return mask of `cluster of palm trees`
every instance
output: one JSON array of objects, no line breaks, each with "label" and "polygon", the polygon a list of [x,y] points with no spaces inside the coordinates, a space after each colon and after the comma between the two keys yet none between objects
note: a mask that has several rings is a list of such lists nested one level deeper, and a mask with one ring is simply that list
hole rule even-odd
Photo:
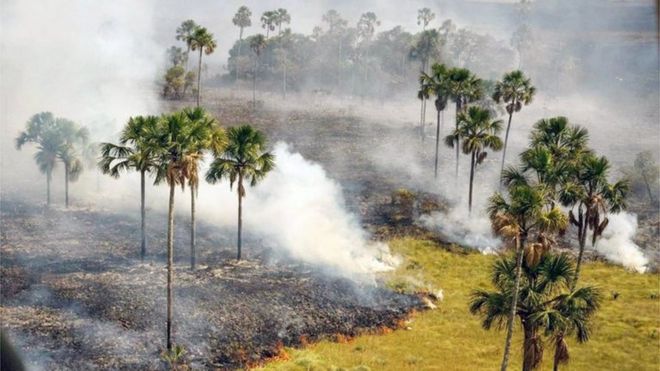
[{"label": "cluster of palm trees", "polygon": [[167,241],[167,288],[168,304],[167,327],[167,350],[171,350],[173,258],[175,187],[189,187],[191,196],[190,251],[190,268],[195,270],[195,202],[198,191],[200,175],[200,162],[209,154],[213,159],[205,178],[209,183],[217,183],[228,178],[231,187],[236,184],[239,204],[238,208],[237,259],[241,260],[242,200],[246,193],[245,181],[254,187],[274,166],[274,156],[266,150],[266,138],[261,132],[248,125],[230,128],[225,131],[203,108],[196,107],[158,116],[137,116],[130,119],[122,131],[119,144],[105,143],[101,144],[101,155],[98,165],[104,173],[117,177],[123,172],[132,170],[141,173],[141,259],[146,256],[145,215],[145,178],[152,175],[155,184],[167,183],[169,191]]},{"label": "cluster of palm trees", "polygon": [[[554,368],[568,361],[568,349],[565,338],[573,333],[579,342],[588,341],[590,320],[598,307],[600,298],[598,291],[592,287],[577,288],[586,240],[590,234],[593,248],[608,224],[607,213],[617,213],[626,207],[625,198],[628,191],[627,181],[622,180],[610,183],[609,162],[588,147],[588,133],[586,129],[569,123],[565,116],[539,120],[531,132],[529,147],[520,154],[520,165],[507,167],[502,173],[501,182],[506,188],[503,193],[497,192],[489,199],[488,211],[494,231],[514,246],[515,254],[513,258],[506,257],[497,262],[493,269],[493,281],[497,291],[475,291],[470,311],[482,314],[484,328],[489,329],[494,322],[507,328],[502,369],[507,369],[515,317],[520,319],[523,331],[523,370],[537,369],[543,357],[543,335],[547,336],[554,347]],[[567,256],[554,254],[552,250],[557,244],[557,237],[566,233],[571,226],[575,227],[579,249],[576,264]]]},{"label": "cluster of palm trees", "polygon": [[173,47],[169,49],[170,59],[174,66],[167,71],[165,78],[166,82],[165,91],[171,90],[178,93],[179,87],[186,87],[194,77],[194,74],[185,72],[188,68],[189,55],[191,51],[199,51],[197,75],[196,103],[199,107],[201,98],[201,84],[202,62],[203,54],[212,54],[217,46],[213,33],[209,32],[207,28],[199,25],[192,20],[185,20],[176,30],[176,39],[185,43],[186,47],[186,53],[181,52],[179,48]]},{"label": "cluster of palm trees", "polygon": [[[424,102],[433,96],[437,114],[435,144],[434,176],[438,178],[439,145],[444,117],[444,113],[451,98],[455,105],[455,129],[445,137],[445,144],[456,150],[455,176],[458,177],[460,152],[470,156],[470,170],[468,206],[471,212],[474,177],[477,165],[481,164],[487,156],[487,150],[498,151],[504,149],[505,154],[513,113],[521,110],[523,104],[529,104],[536,90],[521,71],[513,71],[504,75],[503,79],[495,84],[492,98],[494,103],[505,103],[509,117],[504,144],[499,136],[502,129],[502,121],[495,118],[497,113],[485,96],[485,83],[468,69],[455,67],[451,68],[437,63],[432,65],[429,73],[421,72],[418,96],[422,101],[422,113],[424,109]],[[424,114],[419,128],[424,139]],[[506,157],[502,156],[502,168]]]},{"label": "cluster of palm trees", "polygon": [[69,119],[56,117],[50,112],[41,112],[31,117],[26,124],[26,128],[16,139],[16,146],[19,150],[26,144],[33,143],[37,148],[34,158],[41,172],[46,175],[47,187],[47,206],[51,205],[51,187],[52,175],[58,161],[62,163],[64,167],[65,193],[65,207],[69,207],[69,183],[77,180],[83,169],[83,160],[88,148],[89,131],[85,127],[81,127]]},{"label": "cluster of palm trees", "polygon": [[[252,103],[254,108],[256,108],[256,92],[259,68],[260,58],[263,51],[267,47],[269,42],[270,32],[277,30],[277,40],[273,43],[277,45],[277,51],[279,58],[279,63],[282,67],[282,91],[283,97],[286,97],[287,86],[288,46],[291,35],[290,29],[281,30],[283,25],[291,23],[291,17],[287,10],[283,8],[264,12],[260,18],[262,27],[266,30],[266,35],[260,34],[251,35],[246,41],[253,54],[252,86],[253,98]],[[232,20],[233,24],[239,28],[239,33],[238,50],[236,56],[241,58],[243,45],[243,35],[244,29],[252,25],[251,17],[252,13],[249,8],[245,6],[240,6]],[[236,63],[234,69],[235,81],[239,78],[240,63]]]}]

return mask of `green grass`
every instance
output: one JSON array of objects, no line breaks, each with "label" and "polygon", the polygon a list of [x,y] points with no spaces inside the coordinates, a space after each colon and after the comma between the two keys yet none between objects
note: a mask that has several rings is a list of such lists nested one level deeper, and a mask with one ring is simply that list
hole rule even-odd
[{"label": "green grass", "polygon": [[[490,288],[489,268],[495,257],[472,253],[463,254],[447,252],[431,242],[409,239],[391,241],[390,246],[395,253],[404,257],[405,261],[393,276],[394,286],[401,287],[411,277],[444,291],[444,300],[436,310],[426,311],[413,317],[409,325],[410,330],[403,329],[384,335],[365,335],[343,344],[326,341],[311,345],[304,349],[287,349],[290,360],[272,362],[264,366],[266,370],[491,370],[499,368],[505,332],[496,330],[485,331],[480,326],[480,319],[470,314],[467,308],[470,291],[476,288]],[[559,369],[582,370],[659,370],[660,364],[660,276],[653,274],[643,275],[629,272],[619,267],[600,263],[585,264],[581,284],[597,285],[605,293],[602,307],[595,321],[591,340],[585,344],[569,343],[571,358],[569,365]],[[511,370],[520,369],[521,338],[518,330],[514,335]],[[552,348],[547,345],[542,370],[551,369]],[[611,297],[614,290],[620,294],[616,301]]]}]

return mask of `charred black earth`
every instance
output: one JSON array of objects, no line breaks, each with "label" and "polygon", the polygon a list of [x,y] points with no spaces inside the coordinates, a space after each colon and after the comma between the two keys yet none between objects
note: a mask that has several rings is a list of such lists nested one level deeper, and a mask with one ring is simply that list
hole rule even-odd
[{"label": "charred black earth", "polygon": [[[2,327],[21,351],[28,366],[40,369],[160,369],[165,366],[160,357],[165,339],[166,298],[165,294],[164,221],[154,216],[149,227],[149,258],[142,263],[137,257],[139,224],[134,218],[105,211],[76,208],[68,210],[42,208],[28,201],[12,201],[3,196],[0,219],[1,241],[0,283],[2,304],[0,308]],[[298,346],[318,339],[348,336],[385,327],[394,328],[413,310],[422,307],[420,298],[396,293],[384,288],[318,274],[310,267],[273,260],[264,247],[257,251],[254,240],[248,260],[237,264],[230,259],[233,253],[226,238],[233,235],[219,231],[209,225],[200,225],[198,233],[199,269],[190,272],[188,265],[186,223],[178,222],[176,252],[174,342],[187,348],[186,361],[192,368],[230,369],[258,364],[265,359],[278,356],[283,346]]]}]

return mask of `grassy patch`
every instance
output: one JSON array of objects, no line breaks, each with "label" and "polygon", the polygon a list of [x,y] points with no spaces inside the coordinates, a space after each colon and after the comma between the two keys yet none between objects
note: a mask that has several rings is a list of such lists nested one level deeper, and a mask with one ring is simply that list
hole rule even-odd
[{"label": "grassy patch", "polygon": [[[392,277],[392,287],[403,290],[420,287],[444,289],[444,300],[437,309],[416,315],[409,324],[410,330],[401,330],[385,335],[361,336],[344,345],[325,341],[300,349],[287,349],[291,357],[289,361],[269,363],[264,369],[272,370],[491,370],[499,368],[504,337],[504,331],[486,331],[481,328],[479,318],[468,313],[467,306],[471,290],[477,288],[490,288],[489,267],[495,257],[475,253],[467,254],[451,253],[431,242],[411,239],[391,240],[391,249],[406,259]],[[619,370],[657,370],[660,363],[660,276],[653,274],[642,275],[628,272],[622,268],[601,263],[585,264],[582,284],[597,285],[603,290],[605,299],[595,322],[591,341],[583,345],[570,341],[571,359],[567,369],[580,370],[614,369]],[[520,333],[515,332],[511,370],[519,369],[521,344]],[[542,369],[551,369],[552,349],[547,346]]]}]

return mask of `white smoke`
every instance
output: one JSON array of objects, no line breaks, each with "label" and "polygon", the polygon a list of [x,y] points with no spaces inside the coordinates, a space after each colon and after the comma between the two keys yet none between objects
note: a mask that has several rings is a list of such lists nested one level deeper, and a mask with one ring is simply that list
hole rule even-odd
[{"label": "white smoke", "polygon": [[632,241],[637,229],[637,214],[623,212],[618,214],[612,214],[608,215],[609,223],[603,234],[596,244],[596,251],[604,256],[608,260],[620,264],[629,269],[642,273],[646,271],[649,262],[638,245]]},{"label": "white smoke", "polygon": [[454,207],[446,213],[436,212],[429,215],[424,215],[420,218],[420,222],[427,228],[437,231],[440,234],[449,242],[457,243],[464,246],[475,248],[482,252],[487,254],[496,252],[502,242],[492,234],[490,220],[483,215],[477,214],[470,216],[464,208]]},{"label": "white smoke", "polygon": [[302,155],[292,152],[285,143],[279,143],[275,146],[276,168],[267,178],[246,197],[246,226],[269,238],[271,246],[282,249],[292,257],[308,263],[321,264],[351,276],[368,274],[393,268],[393,262],[386,244],[370,242],[367,234],[361,227],[355,215],[350,214],[344,207],[345,203],[340,185],[328,177],[324,169],[318,164],[306,160]]}]

